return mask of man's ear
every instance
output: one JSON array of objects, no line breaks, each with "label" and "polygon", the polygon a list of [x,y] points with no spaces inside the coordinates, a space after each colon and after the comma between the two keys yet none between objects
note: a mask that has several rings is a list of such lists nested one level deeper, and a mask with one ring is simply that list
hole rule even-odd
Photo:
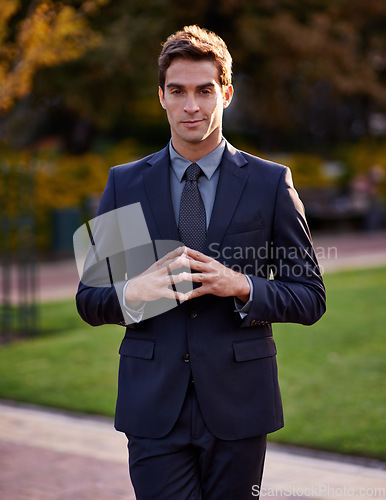
[{"label": "man's ear", "polygon": [[163,109],[166,109],[166,107],[164,99],[163,91],[160,86],[158,89],[158,92],[160,103]]},{"label": "man's ear", "polygon": [[234,90],[232,85],[228,85],[228,86],[223,87],[223,105],[224,109],[228,107],[231,102],[233,96]]}]

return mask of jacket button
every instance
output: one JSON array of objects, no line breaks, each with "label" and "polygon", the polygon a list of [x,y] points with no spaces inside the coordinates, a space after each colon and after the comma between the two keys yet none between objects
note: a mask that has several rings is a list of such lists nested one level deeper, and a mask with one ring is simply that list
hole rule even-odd
[{"label": "jacket button", "polygon": [[197,311],[193,311],[195,310],[191,311],[190,311],[189,315],[191,316],[189,317],[193,319],[196,318],[198,315]]},{"label": "jacket button", "polygon": [[190,356],[188,353],[183,356],[183,359],[187,364],[190,360]]}]

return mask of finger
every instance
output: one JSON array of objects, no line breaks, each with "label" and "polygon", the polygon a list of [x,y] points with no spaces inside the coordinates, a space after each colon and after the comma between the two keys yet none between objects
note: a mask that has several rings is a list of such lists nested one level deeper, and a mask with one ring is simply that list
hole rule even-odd
[{"label": "finger", "polygon": [[179,268],[186,267],[186,268],[190,268],[190,266],[191,260],[186,257],[187,256],[183,254],[178,257],[169,263],[167,266],[169,269],[169,271],[174,271]]},{"label": "finger", "polygon": [[163,266],[153,271],[154,272],[156,276],[161,277],[170,274],[175,270],[182,267],[189,267],[189,262],[187,258],[186,257],[180,258],[182,257],[177,257],[177,258],[171,261],[167,262],[165,262]]},{"label": "finger", "polygon": [[172,275],[170,275],[170,278],[172,282],[172,284],[176,284],[180,283],[184,281],[192,281],[192,277],[191,273],[185,272],[183,272],[178,274]]},{"label": "finger", "polygon": [[174,251],[170,252],[154,263],[152,267],[153,267],[154,265],[157,270],[163,268],[176,258],[183,252],[178,250],[180,249],[175,249]]},{"label": "finger", "polygon": [[209,273],[211,271],[210,266],[211,265],[207,262],[199,261],[191,259],[191,260],[187,261],[189,262],[189,267],[191,270],[205,273]]},{"label": "finger", "polygon": [[174,284],[175,283],[173,278],[175,277],[169,273],[163,277],[163,284],[168,287]]},{"label": "finger", "polygon": [[196,250],[191,249],[187,247],[185,249],[185,253],[190,257],[198,261],[205,262],[209,262],[213,259],[203,253]]},{"label": "finger", "polygon": [[160,267],[165,266],[168,261],[172,261],[183,253],[184,253],[185,247],[181,246],[167,253],[167,254],[157,261]]},{"label": "finger", "polygon": [[185,294],[175,291],[171,289],[166,289],[163,295],[164,298],[173,299],[174,299],[180,302],[184,302],[186,300],[185,298]]},{"label": "finger", "polygon": [[206,287],[204,286],[200,286],[202,287],[195,288],[191,291],[188,292],[184,294],[184,300],[192,300],[192,299],[200,297],[209,293]]},{"label": "finger", "polygon": [[182,283],[180,282],[186,281],[200,283],[202,283],[205,279],[204,275],[200,273],[194,273],[194,274],[187,272],[183,272],[175,275],[170,275],[173,284]]},{"label": "finger", "polygon": [[172,251],[163,256],[163,257],[152,264],[149,268],[144,271],[141,275],[144,275],[161,270],[161,275],[164,271],[164,268],[184,253],[185,247],[178,247]]}]

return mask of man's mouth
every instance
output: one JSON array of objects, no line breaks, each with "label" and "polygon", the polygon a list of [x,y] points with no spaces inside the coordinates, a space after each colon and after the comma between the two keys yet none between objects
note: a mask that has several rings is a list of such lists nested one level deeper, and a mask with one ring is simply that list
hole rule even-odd
[{"label": "man's mouth", "polygon": [[202,120],[188,120],[181,122],[187,127],[192,127],[196,126],[202,122],[204,120],[200,119]]}]

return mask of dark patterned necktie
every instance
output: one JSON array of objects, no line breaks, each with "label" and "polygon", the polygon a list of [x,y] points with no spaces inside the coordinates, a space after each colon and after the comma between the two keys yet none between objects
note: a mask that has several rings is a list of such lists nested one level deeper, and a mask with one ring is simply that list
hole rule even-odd
[{"label": "dark patterned necktie", "polygon": [[185,172],[186,180],[181,197],[179,217],[179,236],[182,243],[186,246],[195,250],[203,251],[206,236],[206,215],[205,208],[198,186],[198,179],[202,172],[200,167],[196,164],[192,163]]}]

